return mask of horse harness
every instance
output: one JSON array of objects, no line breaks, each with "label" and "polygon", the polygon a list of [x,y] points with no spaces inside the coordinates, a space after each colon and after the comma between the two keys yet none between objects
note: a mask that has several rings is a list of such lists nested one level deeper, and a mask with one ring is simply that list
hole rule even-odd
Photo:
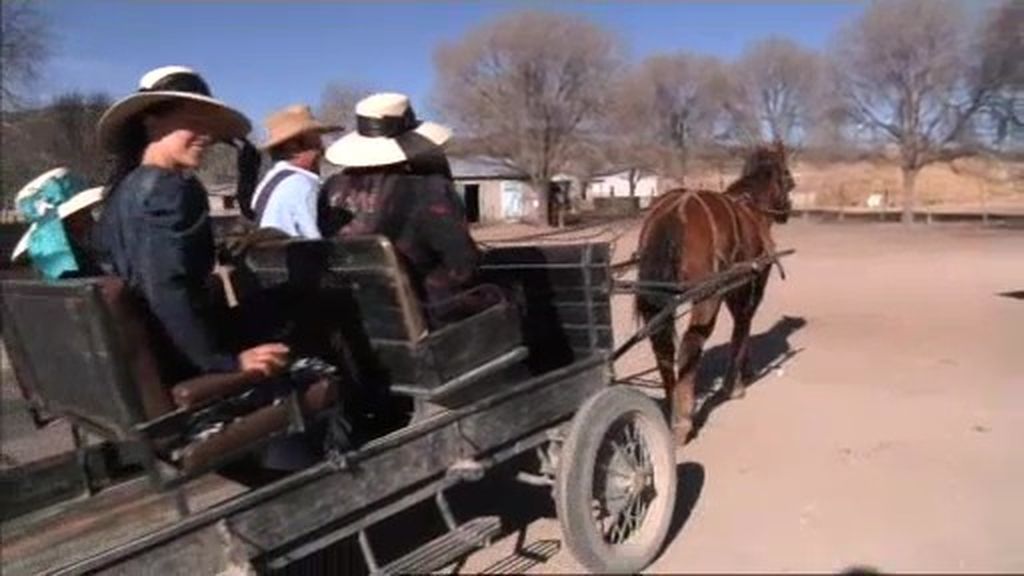
[{"label": "horse harness", "polygon": [[[771,216],[782,212],[757,206],[747,194],[742,194],[742,201],[723,194],[718,195],[723,198],[723,205],[729,214],[729,219],[737,239],[733,246],[732,253],[727,256],[720,249],[720,241],[721,235],[718,224],[710,207],[707,200],[702,196],[702,190],[683,190],[675,200],[662,210],[679,209],[681,221],[686,222],[686,203],[692,199],[696,200],[703,210],[707,218],[711,231],[714,256],[714,272],[719,272],[722,266],[738,261],[742,237],[742,228],[740,224],[740,211],[744,210],[752,212],[756,211]],[[766,227],[761,225],[754,219],[757,232],[762,244],[762,254],[757,254],[755,258],[765,254],[774,255],[775,243]],[[785,272],[778,258],[772,256],[772,264],[778,267],[782,279],[786,278]]]}]

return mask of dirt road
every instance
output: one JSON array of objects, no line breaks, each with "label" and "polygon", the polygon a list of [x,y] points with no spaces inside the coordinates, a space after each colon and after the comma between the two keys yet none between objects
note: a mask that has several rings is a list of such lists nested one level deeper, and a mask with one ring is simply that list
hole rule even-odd
[{"label": "dirt road", "polygon": [[[670,544],[649,572],[784,571],[843,571],[859,565],[881,571],[1024,571],[1024,294],[1024,233],[953,227],[919,228],[908,232],[896,225],[819,225],[796,222],[778,229],[779,245],[799,250],[787,264],[788,282],[773,278],[755,325],[755,355],[762,366],[779,359],[783,364],[753,385],[746,399],[716,408],[697,438],[680,453],[681,502]],[[560,544],[557,521],[537,516],[518,532],[470,558],[461,570],[556,572],[581,570]],[[722,313],[701,378],[705,383],[722,373],[730,320]],[[651,366],[647,345],[617,366],[621,377]],[[633,328],[628,300],[617,302],[616,324],[620,337]],[[636,238],[630,233],[619,239],[620,258],[632,251]],[[516,554],[516,541],[531,554]],[[551,511],[538,503],[540,515]]]}]

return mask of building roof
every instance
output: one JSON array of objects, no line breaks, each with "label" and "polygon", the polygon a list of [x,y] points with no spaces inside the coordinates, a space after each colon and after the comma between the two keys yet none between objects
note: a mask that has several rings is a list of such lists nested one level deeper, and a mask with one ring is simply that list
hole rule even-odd
[{"label": "building roof", "polygon": [[454,179],[458,180],[477,179],[496,179],[527,180],[528,176],[523,172],[511,166],[502,160],[485,156],[471,156],[467,157],[452,157],[448,159]]},{"label": "building roof", "polygon": [[[618,167],[606,169],[593,174],[592,179],[597,179],[616,176],[628,177],[628,173],[632,168],[628,166],[624,166],[622,167]],[[652,176],[656,177],[657,173],[655,171],[641,168],[638,168],[641,178]]]},{"label": "building roof", "polygon": [[209,196],[236,196],[236,182],[229,182],[227,183],[220,183],[208,185],[206,188]]}]

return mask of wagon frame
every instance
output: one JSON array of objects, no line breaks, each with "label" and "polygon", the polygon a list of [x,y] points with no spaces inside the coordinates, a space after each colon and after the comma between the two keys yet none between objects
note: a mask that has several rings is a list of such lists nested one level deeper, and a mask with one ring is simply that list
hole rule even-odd
[{"label": "wagon frame", "polygon": [[[444,372],[417,352],[407,364],[388,356],[393,371],[408,370],[413,384],[401,392],[416,404],[410,425],[277,481],[194,511],[182,505],[188,482],[164,484],[177,503],[178,518],[125,535],[37,547],[38,553],[12,559],[5,554],[5,571],[49,574],[126,573],[199,574],[241,569],[280,574],[311,561],[342,540],[356,536],[366,564],[374,574],[435,570],[486,544],[501,530],[499,517],[482,517],[459,521],[452,512],[444,493],[457,484],[478,480],[497,465],[531,451],[538,452],[541,467],[518,474],[524,482],[551,486],[567,547],[585,567],[594,571],[638,571],[661,551],[674,509],[676,478],[673,442],[660,408],[640,391],[616,385],[613,361],[638,343],[660,322],[672,321],[695,301],[726,292],[746,282],[774,261],[776,255],[740,265],[694,286],[657,286],[615,281],[608,243],[490,249],[481,268],[485,280],[516,293],[522,320],[521,339],[434,381],[428,389],[414,385],[426,376]],[[61,299],[65,308],[83,311],[84,327],[99,339],[110,338],[93,316],[103,313],[91,281],[68,281],[57,287],[34,281],[11,281],[2,285],[4,324],[18,377],[33,371],[35,358],[20,331],[37,330],[28,323],[34,301]],[[381,562],[367,528],[426,500],[434,500],[449,531],[399,558]],[[616,349],[612,333],[611,294],[638,290],[667,290],[673,297],[662,313]],[[335,244],[332,253],[372,254],[370,260],[331,260],[333,270],[383,270],[391,281],[402,277],[391,247],[385,239],[374,238],[368,244]],[[47,542],[52,516],[18,518],[4,527],[6,540]],[[76,415],[60,410],[60,391],[51,387],[46,394],[29,394],[35,409],[78,422]],[[288,258],[257,258],[249,262],[262,278],[293,275]],[[453,334],[444,351],[474,346],[479,333]],[[93,362],[125,362],[116,353]],[[373,342],[378,354],[390,345],[386,339]],[[151,456],[151,472],[164,467]],[[362,275],[347,288],[359,288]]]}]

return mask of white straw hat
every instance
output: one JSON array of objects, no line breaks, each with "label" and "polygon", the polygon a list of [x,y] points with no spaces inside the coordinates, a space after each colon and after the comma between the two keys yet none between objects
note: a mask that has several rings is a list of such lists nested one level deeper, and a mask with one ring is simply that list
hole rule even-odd
[{"label": "white straw hat", "polygon": [[365,167],[389,165],[406,161],[423,154],[432,152],[443,146],[451,138],[451,130],[443,125],[417,120],[407,96],[396,93],[377,93],[363,99],[356,105],[357,126],[355,131],[349,133],[328,147],[324,157],[331,163],[345,167]]},{"label": "white straw hat", "polygon": [[166,66],[149,71],[141,78],[138,91],[113,104],[102,116],[97,126],[101,145],[108,151],[116,152],[121,144],[121,135],[126,122],[154,104],[175,100],[184,100],[203,104],[209,111],[210,116],[219,126],[217,137],[228,139],[245,137],[251,129],[251,124],[245,115],[213,97],[207,84],[200,75],[187,67],[179,66]]}]

